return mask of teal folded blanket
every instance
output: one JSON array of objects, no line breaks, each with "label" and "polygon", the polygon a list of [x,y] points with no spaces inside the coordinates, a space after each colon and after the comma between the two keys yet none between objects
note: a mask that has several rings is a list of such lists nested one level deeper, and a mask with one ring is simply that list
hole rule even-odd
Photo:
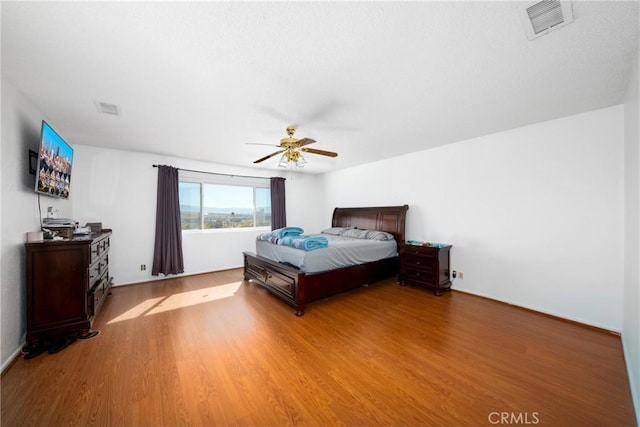
[{"label": "teal folded blanket", "polygon": [[260,234],[257,239],[258,240],[273,241],[271,242],[276,243],[274,240],[280,239],[284,237],[291,236],[297,236],[301,235],[304,231],[301,227],[284,227],[282,228]]},{"label": "teal folded blanket", "polygon": [[318,236],[305,236],[302,235],[298,236],[286,236],[278,240],[278,244],[292,247],[308,251],[324,248],[328,247],[328,241],[326,237]]}]

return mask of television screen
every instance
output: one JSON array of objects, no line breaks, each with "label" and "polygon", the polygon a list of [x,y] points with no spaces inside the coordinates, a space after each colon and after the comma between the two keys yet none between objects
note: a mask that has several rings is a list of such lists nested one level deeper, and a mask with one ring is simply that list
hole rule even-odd
[{"label": "television screen", "polygon": [[69,196],[73,157],[73,148],[68,144],[43,120],[42,122],[41,135],[36,173],[36,182],[35,191],[42,194],[67,199]]}]

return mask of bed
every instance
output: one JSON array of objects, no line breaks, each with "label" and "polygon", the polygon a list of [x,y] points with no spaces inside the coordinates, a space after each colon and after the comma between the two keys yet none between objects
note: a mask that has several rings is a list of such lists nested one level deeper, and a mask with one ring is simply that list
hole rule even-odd
[{"label": "bed", "polygon": [[[321,271],[306,272],[295,266],[249,252],[244,252],[244,279],[264,287],[271,293],[293,307],[297,316],[304,315],[306,303],[320,299],[394,276],[398,273],[399,264],[397,255],[356,265]],[[360,229],[384,231],[393,235],[396,244],[405,240],[405,221],[408,205],[398,206],[335,208],[332,215],[331,227],[349,227]]]}]

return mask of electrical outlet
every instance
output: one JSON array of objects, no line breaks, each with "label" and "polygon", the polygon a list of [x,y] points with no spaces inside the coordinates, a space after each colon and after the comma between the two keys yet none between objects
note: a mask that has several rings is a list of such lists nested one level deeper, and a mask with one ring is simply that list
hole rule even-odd
[{"label": "electrical outlet", "polygon": [[462,280],[463,278],[464,280],[464,273],[460,272],[457,272],[458,278]]},{"label": "electrical outlet", "polygon": [[147,265],[144,264],[140,265],[140,269],[141,271],[145,271],[146,270],[146,266]]},{"label": "electrical outlet", "polygon": [[452,278],[454,278],[454,280],[457,276],[457,272],[458,271],[454,270],[452,272]]}]

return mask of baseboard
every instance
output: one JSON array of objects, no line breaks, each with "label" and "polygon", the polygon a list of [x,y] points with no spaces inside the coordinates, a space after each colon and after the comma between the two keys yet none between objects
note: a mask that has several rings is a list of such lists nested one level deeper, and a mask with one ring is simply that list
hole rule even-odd
[{"label": "baseboard", "polygon": [[176,275],[166,276],[162,277],[158,276],[148,280],[135,281],[131,282],[118,283],[113,285],[113,287],[126,286],[147,283],[166,280],[177,279],[183,277],[200,275],[220,272],[241,269],[244,267],[242,265],[237,267],[232,267],[219,270],[207,271],[196,272],[184,273]]},{"label": "baseboard", "polygon": [[638,382],[631,380],[633,375],[640,376],[640,372],[635,372],[632,367],[630,363],[632,359],[626,350],[624,336],[622,340],[622,345],[623,355],[629,379],[629,383],[631,394],[632,402],[634,407],[636,418],[636,424],[640,426],[640,390],[637,390]]},{"label": "baseboard", "polygon": [[0,376],[2,375],[17,361],[18,357],[20,357],[22,353],[22,348],[24,345],[23,343],[18,349],[14,351],[4,364],[0,367]]},{"label": "baseboard", "polygon": [[612,330],[604,326],[586,323],[580,320],[565,317],[552,313],[544,312],[537,309],[520,305],[507,301],[496,299],[486,295],[475,293],[465,290],[461,290],[452,288],[451,291],[463,293],[486,299],[514,307],[551,318],[579,326],[596,330],[603,332],[621,336],[621,331]]}]

